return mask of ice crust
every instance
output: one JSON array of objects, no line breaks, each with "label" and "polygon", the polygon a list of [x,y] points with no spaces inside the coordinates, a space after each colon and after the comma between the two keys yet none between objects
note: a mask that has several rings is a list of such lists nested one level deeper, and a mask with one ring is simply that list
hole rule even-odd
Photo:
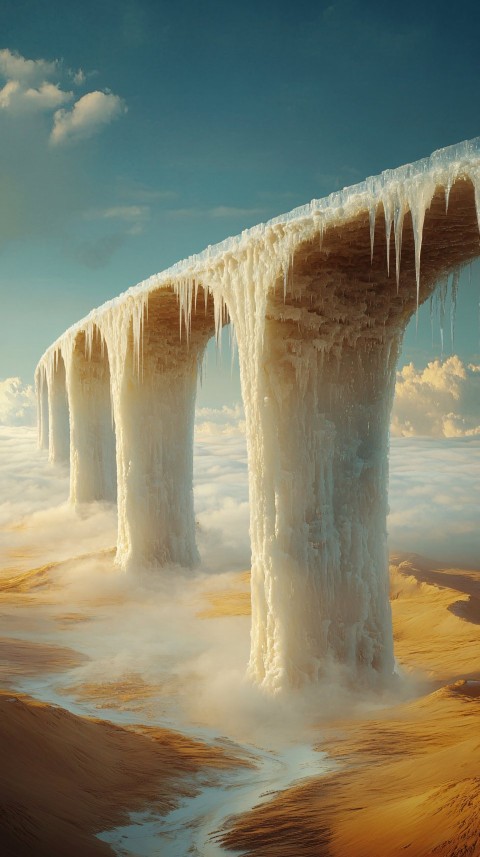
[{"label": "ice crust", "polygon": [[[401,336],[410,313],[396,297],[402,292],[402,242],[406,214],[410,214],[413,233],[416,304],[420,301],[422,240],[426,213],[439,187],[444,189],[446,210],[454,183],[468,178],[474,186],[477,221],[480,229],[480,138],[435,152],[430,158],[381,174],[240,233],[153,276],[95,310],[64,333],[43,355],[36,370],[40,447],[48,448],[51,461],[70,461],[72,503],[118,499],[117,563],[126,569],[197,563],[192,484],[194,406],[197,374],[208,338],[230,320],[238,349],[247,431],[251,515],[252,575],[252,644],[249,671],[253,679],[274,690],[316,679],[335,662],[374,684],[393,674],[393,649],[388,597],[386,528],[388,468],[388,429]],[[379,217],[384,209],[387,279],[390,275],[393,242],[395,257],[395,287],[388,302],[341,274],[310,282],[301,267],[301,253],[320,254],[327,266],[330,249],[323,253],[324,237],[334,228],[339,234],[364,213],[368,216],[372,265]],[[446,264],[439,292],[441,308],[445,306],[445,278],[453,269]],[[458,287],[458,266],[453,270],[452,296]]]}]

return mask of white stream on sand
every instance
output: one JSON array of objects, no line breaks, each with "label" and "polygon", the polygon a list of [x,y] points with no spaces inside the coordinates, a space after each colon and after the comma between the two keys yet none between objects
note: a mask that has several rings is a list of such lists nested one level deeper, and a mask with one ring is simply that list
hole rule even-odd
[{"label": "white stream on sand", "polygon": [[222,857],[228,853],[216,840],[215,835],[232,815],[246,812],[261,802],[303,778],[321,774],[331,767],[324,754],[314,752],[311,746],[299,744],[274,751],[257,750],[255,754],[256,769],[244,769],[225,775],[214,785],[205,785],[196,796],[183,800],[178,808],[163,817],[150,813],[132,813],[130,824],[99,835],[100,839],[109,843],[120,857],[155,857],[168,853],[168,857],[185,857],[190,854],[205,857]]}]

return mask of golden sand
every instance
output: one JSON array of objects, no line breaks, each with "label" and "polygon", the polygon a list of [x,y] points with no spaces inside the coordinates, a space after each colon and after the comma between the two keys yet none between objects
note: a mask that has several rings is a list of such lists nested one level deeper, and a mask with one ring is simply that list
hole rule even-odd
[{"label": "golden sand", "polygon": [[154,808],[164,813],[175,805],[180,796],[195,793],[190,776],[201,769],[226,769],[237,762],[221,748],[194,741],[172,731],[156,728],[122,728],[105,721],[76,716],[60,708],[49,706],[12,692],[0,692],[0,833],[1,853],[13,857],[91,857],[113,854],[109,846],[94,837],[95,833],[127,822],[128,812]]},{"label": "golden sand", "polygon": [[219,591],[211,591],[207,592],[205,597],[209,606],[197,613],[197,617],[208,619],[222,618],[238,616],[249,616],[251,612],[250,581],[250,571],[244,571],[235,575],[231,588]]},{"label": "golden sand", "polygon": [[[237,819],[225,835],[225,844],[255,857],[423,857],[473,857],[480,854],[480,737],[480,571],[442,566],[411,554],[392,556],[391,593],[396,654],[410,699],[319,727],[319,749],[326,749],[340,766],[331,774],[301,783]],[[153,805],[164,811],[192,789],[188,776],[200,768],[234,764],[221,750],[164,730],[120,729],[104,721],[75,717],[62,709],[48,706],[9,692],[0,694],[0,715],[3,725],[0,737],[0,844],[7,855],[35,854],[39,857],[83,857],[112,853],[92,834],[122,823],[127,812]],[[3,686],[21,676],[66,670],[83,662],[85,657],[70,648],[8,637],[0,638],[0,680]],[[90,681],[67,689],[79,699],[99,706],[144,712],[156,695],[176,694],[175,677],[165,676],[165,687],[153,686],[143,677],[131,671],[114,680]],[[0,573],[0,603],[13,609],[34,599],[44,604],[47,595],[57,598],[57,562],[29,570]],[[208,590],[200,617],[214,621],[249,615],[249,572],[232,577],[231,588]],[[88,620],[91,605],[116,603],[119,595],[109,594],[53,616],[56,626],[62,629]]]},{"label": "golden sand", "polygon": [[341,763],[338,771],[283,792],[272,801],[239,818],[225,836],[225,844],[257,857],[412,857],[473,857],[480,854],[480,658],[480,608],[475,599],[480,579],[480,571],[441,567],[410,555],[396,556],[391,567],[393,615],[397,657],[402,667],[425,692],[411,701],[328,727],[322,745]]}]

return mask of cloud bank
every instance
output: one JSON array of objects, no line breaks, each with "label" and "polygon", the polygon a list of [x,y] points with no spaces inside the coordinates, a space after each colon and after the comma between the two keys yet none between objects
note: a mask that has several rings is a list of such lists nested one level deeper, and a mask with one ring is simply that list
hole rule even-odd
[{"label": "cloud bank", "polygon": [[33,426],[36,422],[36,400],[34,391],[32,385],[26,385],[17,377],[11,377],[0,382],[0,425],[15,426]]},{"label": "cloud bank", "polygon": [[472,437],[480,437],[480,365],[464,364],[458,356],[454,355],[443,361],[436,360],[428,364],[424,370],[417,370],[411,362],[397,373],[396,391],[391,426],[391,434],[395,437],[416,437],[421,436],[439,438]]}]

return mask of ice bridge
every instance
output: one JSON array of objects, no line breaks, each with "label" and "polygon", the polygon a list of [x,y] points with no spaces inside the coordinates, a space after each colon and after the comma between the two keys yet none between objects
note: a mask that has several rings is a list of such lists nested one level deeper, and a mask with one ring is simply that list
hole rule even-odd
[{"label": "ice bridge", "polygon": [[250,504],[252,623],[250,676],[272,690],[316,679],[332,661],[372,684],[386,679],[393,671],[393,646],[388,594],[387,534],[388,434],[397,360],[405,327],[418,306],[438,287],[444,296],[448,276],[454,293],[461,267],[480,254],[480,138],[435,152],[430,158],[390,171],[243,232],[154,276],[97,309],[67,331],[43,355],[36,370],[40,442],[54,462],[70,462],[70,496],[73,504],[116,500],[118,507],[117,563],[124,568],[194,565],[198,560],[193,499],[193,428],[197,374],[208,339],[231,321],[238,349],[247,432]]}]

